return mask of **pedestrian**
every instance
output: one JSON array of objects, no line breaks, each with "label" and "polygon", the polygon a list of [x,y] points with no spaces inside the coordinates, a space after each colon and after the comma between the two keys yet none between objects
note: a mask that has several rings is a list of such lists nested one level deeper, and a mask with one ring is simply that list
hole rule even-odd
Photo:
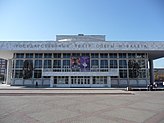
[{"label": "pedestrian", "polygon": [[38,87],[38,82],[36,80],[35,86]]}]

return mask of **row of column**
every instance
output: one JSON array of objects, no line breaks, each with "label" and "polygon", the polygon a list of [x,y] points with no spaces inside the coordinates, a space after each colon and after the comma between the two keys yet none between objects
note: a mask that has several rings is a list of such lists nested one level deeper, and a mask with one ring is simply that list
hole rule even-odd
[{"label": "row of column", "polygon": [[[53,87],[54,83],[54,76],[51,76],[50,79],[50,87]],[[111,77],[108,76],[107,79],[107,84],[110,89],[111,86]],[[69,76],[68,80],[68,84],[71,85],[71,76]],[[93,76],[90,76],[90,84],[94,83],[93,82]]]}]

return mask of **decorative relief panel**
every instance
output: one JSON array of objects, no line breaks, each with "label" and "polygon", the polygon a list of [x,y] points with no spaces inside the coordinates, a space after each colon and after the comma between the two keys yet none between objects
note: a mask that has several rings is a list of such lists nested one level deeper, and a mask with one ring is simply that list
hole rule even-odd
[{"label": "decorative relief panel", "polygon": [[13,51],[25,50],[23,51],[32,50],[39,50],[37,51],[44,50],[84,50],[88,51],[93,50],[101,50],[99,51],[108,50],[135,50],[152,51],[159,51],[164,50],[164,42],[160,41],[154,42],[147,42],[139,41],[141,42],[129,41],[124,41],[120,42],[114,41],[94,42],[66,42],[48,41],[0,41],[0,50],[6,50],[10,51],[15,50]]}]

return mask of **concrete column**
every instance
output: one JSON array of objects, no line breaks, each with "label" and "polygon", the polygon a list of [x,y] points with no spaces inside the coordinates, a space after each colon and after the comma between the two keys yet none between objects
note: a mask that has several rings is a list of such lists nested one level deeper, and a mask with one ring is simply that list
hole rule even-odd
[{"label": "concrete column", "polygon": [[71,76],[69,76],[68,81],[69,87],[71,87]]},{"label": "concrete column", "polygon": [[111,77],[109,75],[107,78],[107,84],[110,89],[111,87]]},{"label": "concrete column", "polygon": [[50,78],[50,87],[53,87],[54,79],[54,77],[52,75]]},{"label": "concrete column", "polygon": [[7,64],[7,73],[6,84],[14,84],[11,82],[12,72],[12,60],[10,59],[8,59]]},{"label": "concrete column", "polygon": [[153,60],[151,59],[149,59],[149,64],[150,70],[149,68],[150,76],[150,84],[153,84],[154,82],[154,73],[153,64]]},{"label": "concrete column", "polygon": [[93,81],[93,76],[90,76],[90,84],[92,87]]}]

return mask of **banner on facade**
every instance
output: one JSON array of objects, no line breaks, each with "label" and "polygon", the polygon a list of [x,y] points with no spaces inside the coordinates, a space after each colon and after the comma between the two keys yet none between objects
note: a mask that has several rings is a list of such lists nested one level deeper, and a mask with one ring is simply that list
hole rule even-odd
[{"label": "banner on facade", "polygon": [[89,71],[90,69],[90,58],[86,56],[82,56],[80,57],[72,57],[71,60],[71,68],[74,69],[79,69],[81,71]]}]

